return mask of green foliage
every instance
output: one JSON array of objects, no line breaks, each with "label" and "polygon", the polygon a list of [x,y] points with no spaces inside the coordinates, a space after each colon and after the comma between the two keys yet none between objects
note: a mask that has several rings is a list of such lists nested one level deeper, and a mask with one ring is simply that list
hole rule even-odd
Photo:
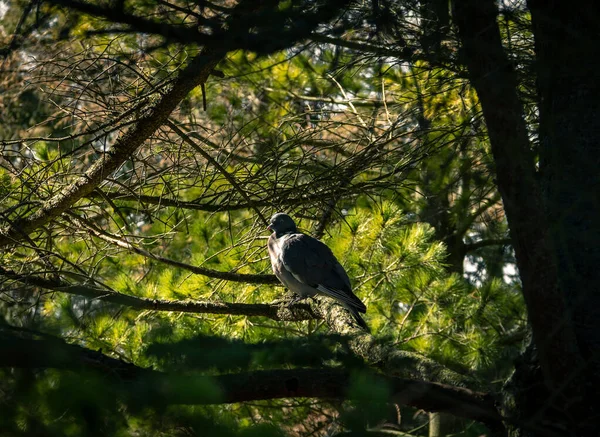
[{"label": "green foliage", "polygon": [[389,387],[382,381],[370,375],[356,372],[353,376],[348,391],[349,401],[346,410],[342,413],[341,418],[343,424],[351,430],[357,432],[363,431],[371,425],[372,426],[386,419],[387,407],[391,399],[391,393]]},{"label": "green foliage", "polygon": [[[411,351],[497,387],[511,371],[526,324],[518,281],[503,281],[504,269],[513,261],[511,252],[496,244],[472,249],[473,244],[506,238],[507,227],[493,179],[493,164],[476,94],[452,63],[405,62],[388,55],[362,55],[341,45],[309,44],[268,55],[239,50],[229,53],[203,87],[194,89],[169,118],[189,135],[186,141],[164,125],[89,194],[0,254],[0,265],[18,275],[61,283],[52,289],[10,276],[2,277],[0,323],[44,334],[53,334],[71,344],[165,374],[135,382],[109,374],[100,362],[94,372],[77,368],[0,370],[0,430],[8,435],[207,435],[234,436],[323,435],[333,429],[361,433],[384,418],[391,392],[351,350],[350,339],[331,334],[322,320],[276,322],[264,317],[145,310],[83,296],[72,288],[82,286],[153,301],[265,304],[285,295],[281,286],[222,280],[192,272],[189,266],[243,275],[272,273],[265,248],[267,233],[259,217],[286,210],[308,234],[318,229],[321,218],[331,212],[322,238],[347,270],[354,290],[368,308],[365,318],[375,338],[398,350]],[[72,187],[91,166],[101,164],[112,146],[125,136],[169,90],[175,76],[199,50],[195,43],[185,44],[154,33],[132,31],[107,19],[40,4],[37,14],[25,13],[22,45],[6,58],[6,74],[0,83],[1,143],[0,177],[1,227],[20,222]],[[240,404],[199,405],[223,402],[223,392],[211,377],[234,372],[307,368],[347,369],[353,373],[345,404],[300,399],[272,400]],[[216,18],[226,28],[229,3],[127,1],[123,11],[167,25],[211,28],[198,17]],[[26,3],[11,2],[0,36],[12,35]],[[369,11],[356,10],[340,19],[339,34],[350,19],[370,23]],[[343,35],[371,41],[373,35],[354,27]],[[276,10],[283,12],[299,9],[297,2],[280,1]],[[419,419],[405,421],[416,426],[416,436],[426,433]],[[480,432],[481,428],[467,424],[463,435]],[[476,272],[462,274],[466,259]],[[520,31],[514,22],[504,33]],[[31,59],[25,70],[18,65],[24,59]],[[202,111],[203,94],[209,105]]]},{"label": "green foliage", "polygon": [[249,436],[257,435],[280,436],[282,432],[271,425],[263,424],[256,426],[237,426],[235,421],[224,417],[222,413],[210,407],[169,407],[159,402],[165,386],[176,392],[180,401],[185,402],[189,394],[198,403],[219,401],[218,388],[207,379],[178,378],[174,377],[160,381],[150,379],[140,381],[137,385],[126,384],[93,374],[58,371],[46,371],[34,380],[31,373],[27,374],[18,372],[10,377],[18,383],[10,387],[20,402],[4,404],[3,414],[0,418],[0,425],[4,435],[88,436],[101,435],[190,435]]},{"label": "green foliage", "polygon": [[161,363],[162,367],[174,371],[187,370],[191,369],[209,371],[227,371],[247,369],[279,368],[284,365],[289,365],[311,367],[318,367],[328,362],[344,362],[350,365],[353,356],[349,356],[345,339],[335,335],[321,335],[317,334],[310,337],[303,337],[280,340],[263,341],[253,344],[240,340],[235,340],[211,336],[198,336],[173,343],[153,343],[148,347],[146,354]]},{"label": "green foliage", "polygon": [[[510,286],[495,278],[477,288],[444,268],[444,246],[432,240],[435,231],[427,224],[411,223],[392,202],[384,202],[350,211],[324,239],[349,272],[356,292],[369,308],[366,319],[375,335],[390,339],[400,348],[421,353],[460,371],[469,371],[484,378],[501,378],[510,370],[507,364],[517,349],[510,353],[503,342],[504,338],[523,324],[521,297]],[[58,295],[44,301],[43,329],[56,332],[74,331],[90,348],[113,351],[128,361],[182,375],[190,372],[219,373],[287,367],[343,366],[347,369],[364,367],[350,351],[344,338],[333,336],[309,322],[292,322],[279,328],[240,316],[193,315],[125,310],[117,306]],[[194,299],[262,303],[279,297],[283,290],[276,287],[215,281],[132,254],[120,253],[117,262],[97,256],[98,247],[74,246],[68,240],[63,243],[65,256],[74,256],[73,260],[94,259],[95,279],[122,293],[157,299]],[[48,418],[60,416],[59,411],[71,411],[73,419],[65,421],[58,432],[85,435],[87,424],[78,421],[83,408],[91,408],[94,417],[108,417],[118,411],[122,422],[105,420],[114,428],[107,431],[116,433],[146,423],[147,408],[165,408],[183,421],[177,408],[154,405],[149,400],[155,396],[142,386],[128,388],[128,396],[121,395],[118,400],[92,396],[104,382],[88,374],[85,381],[60,373],[61,377],[40,375],[37,385],[46,389],[44,396],[37,390],[32,396],[38,409],[51,402],[53,409],[44,414]],[[179,232],[161,254],[187,262],[226,270],[244,263],[243,273],[261,273],[268,270],[268,264],[261,252],[265,240],[252,240],[244,246],[231,246],[231,242],[246,238],[247,214],[199,214],[195,217],[188,216],[190,234]],[[351,400],[340,417],[341,423],[353,430],[364,429],[380,419],[388,394],[381,384],[357,376],[350,389]],[[207,399],[218,399],[217,389],[204,382],[193,386],[186,377],[179,384],[176,378],[168,384],[183,399],[206,392]],[[226,408],[214,407],[221,417],[229,417]],[[72,391],[83,385],[87,389],[74,396]],[[95,400],[92,406],[84,407],[88,396]],[[189,238],[204,232],[208,238]],[[59,403],[61,396],[73,404]]]}]

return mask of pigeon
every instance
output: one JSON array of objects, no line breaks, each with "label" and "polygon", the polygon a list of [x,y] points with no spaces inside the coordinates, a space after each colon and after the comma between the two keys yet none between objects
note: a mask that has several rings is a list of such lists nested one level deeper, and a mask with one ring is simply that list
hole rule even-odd
[{"label": "pigeon", "polygon": [[361,327],[368,331],[366,323],[358,313],[366,313],[366,307],[363,303],[352,291],[349,277],[328,246],[317,239],[297,231],[296,225],[291,217],[284,213],[278,213],[273,215],[267,228],[272,233],[268,241],[268,249],[271,262],[274,273],[284,286],[297,295],[291,303],[319,294],[325,295],[335,299],[350,312]]}]

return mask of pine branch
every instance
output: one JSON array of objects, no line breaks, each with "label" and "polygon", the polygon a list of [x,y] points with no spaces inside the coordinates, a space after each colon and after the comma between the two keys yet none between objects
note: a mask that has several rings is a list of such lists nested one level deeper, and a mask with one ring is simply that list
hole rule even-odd
[{"label": "pine branch", "polygon": [[96,237],[134,253],[141,255],[149,259],[155,260],[164,264],[187,270],[196,274],[218,279],[228,280],[234,282],[239,282],[255,284],[279,284],[278,280],[274,275],[264,274],[242,274],[231,272],[225,272],[192,265],[154,254],[130,243],[124,239],[109,233],[97,227],[88,221],[85,220],[73,213],[68,213],[78,224],[88,230],[89,233]]},{"label": "pine branch", "polygon": [[356,322],[347,310],[335,301],[326,297],[318,296],[314,298],[315,303],[310,306],[325,322],[331,331],[338,334],[351,337],[349,346],[353,353],[387,375],[423,380],[463,387],[469,386],[476,387],[481,384],[468,375],[462,375],[434,361],[414,352],[401,350],[394,346],[365,332]]},{"label": "pine branch", "polygon": [[[252,201],[244,189],[240,187],[234,176],[227,171],[223,166],[208,153],[201,148],[193,139],[184,132],[175,124],[169,120],[167,120],[167,124],[171,130],[177,134],[180,138],[196,151],[218,170],[245,200],[250,205]],[[270,223],[264,216],[258,207],[253,207],[256,213],[266,227]]]},{"label": "pine branch", "polygon": [[[283,205],[291,207],[312,202],[310,201],[322,200],[324,196],[331,195],[330,190],[313,194],[309,194],[304,197],[295,198],[288,196],[294,194],[287,190],[282,190],[277,195],[266,199],[260,199],[252,200],[248,203],[224,203],[220,204],[210,203],[201,203],[193,201],[185,201],[163,196],[152,196],[139,194],[129,194],[122,192],[109,192],[105,193],[108,198],[115,200],[140,202],[144,204],[157,205],[165,207],[174,207],[184,209],[212,212],[235,211],[235,210],[252,209],[263,207],[273,207],[277,205]],[[104,197],[99,193],[94,191],[86,197]],[[304,188],[299,186],[297,189]]]},{"label": "pine branch", "polygon": [[221,314],[266,317],[276,321],[296,321],[319,318],[319,314],[314,311],[311,306],[304,304],[296,304],[288,306],[276,304],[254,304],[211,302],[182,301],[172,300],[142,298],[84,284],[72,284],[58,280],[51,280],[32,275],[22,275],[0,266],[0,275],[26,285],[103,301],[125,306],[138,310],[173,311],[200,314]]},{"label": "pine branch", "polygon": [[[45,0],[48,2],[67,9],[76,11],[98,17],[102,17],[112,23],[120,23],[128,25],[136,31],[142,33],[146,33],[160,35],[170,40],[183,41],[187,43],[196,42],[199,44],[204,44],[210,39],[210,35],[202,33],[198,31],[197,25],[173,25],[166,22],[157,21],[132,14],[118,6],[111,7],[96,5],[92,3],[74,0]],[[201,25],[214,26],[218,24],[216,20],[201,18]],[[115,32],[122,32],[122,30],[115,30]]]},{"label": "pine branch", "polygon": [[103,374],[115,376],[123,380],[131,380],[153,371],[141,368],[133,364],[122,361],[103,354],[99,351],[95,351],[67,343],[61,339],[50,335],[33,332],[3,324],[0,328],[0,367],[25,368],[52,368],[74,370],[93,370]]},{"label": "pine branch", "polygon": [[257,304],[181,301],[142,298],[84,284],[72,284],[58,280],[51,280],[32,275],[22,275],[4,268],[0,266],[0,275],[27,285],[122,305],[137,310],[172,311],[200,314],[219,314],[267,317],[276,321],[297,321],[313,319],[323,319],[332,332],[351,337],[349,345],[353,353],[387,375],[418,379],[464,387],[479,385],[469,376],[459,374],[434,361],[412,352],[401,350],[382,342],[363,330],[356,322],[349,312],[335,301],[326,297],[316,296],[310,302],[293,304],[289,306],[278,304]]},{"label": "pine branch", "polygon": [[[235,6],[225,9],[227,17],[222,20],[195,15],[196,25],[176,24],[151,19],[130,13],[122,7],[117,6],[109,7],[76,0],[45,0],[49,3],[62,7],[105,19],[113,24],[119,23],[127,25],[131,29],[114,29],[115,33],[134,32],[145,33],[162,36],[167,42],[186,44],[196,43],[205,47],[224,52],[240,49],[255,51],[262,54],[268,54],[285,49],[309,37],[319,25],[333,19],[348,6],[349,0],[330,0],[321,3],[317,3],[317,7],[306,7],[278,8],[274,2],[261,2],[252,0],[240,1]],[[211,29],[204,33],[198,30],[198,24]]]},{"label": "pine branch", "polygon": [[224,53],[214,53],[208,50],[204,49],[182,70],[170,91],[166,92],[148,114],[140,119],[132,129],[118,139],[114,145],[84,173],[73,183],[45,202],[39,210],[27,217],[16,220],[7,227],[0,230],[0,247],[4,247],[19,241],[36,229],[46,224],[66,211],[79,200],[94,191],[99,184],[121,166],[137,148],[155,132],[168,118],[171,113],[188,94],[192,90],[201,83],[205,82],[213,69],[222,58]]},{"label": "pine branch", "polygon": [[[12,330],[4,325],[0,330],[0,349],[4,352],[0,357],[0,367],[33,368],[50,368],[76,370],[91,370],[108,377],[106,388],[120,395],[138,389],[143,389],[147,399],[154,404],[214,404],[288,398],[346,399],[351,381],[350,374],[345,370],[333,368],[252,371],[212,376],[198,375],[176,375],[139,367],[92,350],[65,342],[47,335],[41,337]],[[502,419],[489,395],[462,388],[423,381],[371,375],[390,388],[392,395],[390,400],[396,403],[430,411],[446,411],[452,414],[485,423],[493,427],[501,426]],[[215,394],[209,395],[203,390],[194,390],[189,387],[215,387]],[[119,380],[126,380],[129,384],[119,384]]]},{"label": "pine branch", "polygon": [[[121,201],[132,201],[152,205],[158,205],[164,207],[177,207],[175,208],[212,212],[216,212],[231,211],[271,206],[275,203],[272,199],[258,200],[254,200],[250,203],[227,203],[223,204],[207,203],[201,203],[193,201],[185,201],[163,196],[152,196],[139,194],[130,194],[114,191],[105,193],[108,198]],[[87,196],[91,198],[96,197],[102,197],[98,192],[93,192]],[[298,203],[305,200],[301,199]]]},{"label": "pine branch", "polygon": [[360,41],[352,41],[341,38],[328,36],[321,34],[314,33],[310,35],[310,39],[315,42],[343,47],[361,52],[371,53],[376,55],[389,56],[399,58],[409,58],[413,55],[412,50],[408,49],[399,50],[389,49],[389,48]]}]

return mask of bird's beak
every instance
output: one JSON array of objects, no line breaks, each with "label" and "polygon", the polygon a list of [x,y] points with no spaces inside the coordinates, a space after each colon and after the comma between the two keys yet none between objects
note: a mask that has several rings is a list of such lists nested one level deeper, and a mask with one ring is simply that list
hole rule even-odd
[{"label": "bird's beak", "polygon": [[268,224],[267,229],[268,230],[271,232],[273,232],[273,230],[270,224],[269,226]]}]

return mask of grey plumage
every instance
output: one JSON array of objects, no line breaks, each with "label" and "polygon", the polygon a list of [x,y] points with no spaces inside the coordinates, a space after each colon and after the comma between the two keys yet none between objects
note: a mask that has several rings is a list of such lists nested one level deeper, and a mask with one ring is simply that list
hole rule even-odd
[{"label": "grey plumage", "polygon": [[272,216],[268,229],[273,231],[268,241],[268,249],[274,273],[283,284],[291,291],[298,295],[298,300],[318,294],[326,295],[335,299],[351,312],[358,324],[364,328],[368,329],[366,324],[358,313],[366,313],[366,307],[352,291],[349,277],[328,246],[311,236],[298,232],[294,222],[287,214],[279,213]]}]

